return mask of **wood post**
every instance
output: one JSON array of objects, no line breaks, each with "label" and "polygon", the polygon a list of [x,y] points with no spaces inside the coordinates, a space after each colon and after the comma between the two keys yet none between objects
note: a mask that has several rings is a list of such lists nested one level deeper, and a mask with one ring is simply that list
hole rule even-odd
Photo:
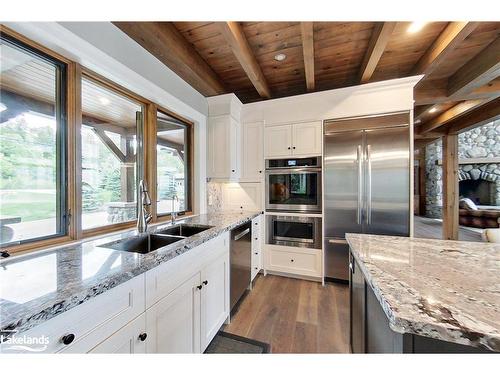
[{"label": "wood post", "polygon": [[442,164],[443,186],[443,239],[448,240],[458,240],[458,213],[459,209],[458,174],[458,134],[446,134],[442,139],[443,146],[442,150],[443,166]]}]

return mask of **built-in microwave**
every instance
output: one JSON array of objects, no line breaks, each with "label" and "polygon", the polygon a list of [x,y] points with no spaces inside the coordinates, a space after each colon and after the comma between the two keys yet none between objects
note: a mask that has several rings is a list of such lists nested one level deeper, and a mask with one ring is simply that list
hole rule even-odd
[{"label": "built-in microwave", "polygon": [[266,210],[271,211],[300,212],[321,212],[321,175],[321,157],[311,157],[309,158],[300,158],[272,159],[266,160],[266,178],[265,183],[266,195]]},{"label": "built-in microwave", "polygon": [[266,243],[276,245],[301,247],[319,249],[322,247],[321,241],[322,235],[321,231],[322,226],[321,217],[302,216],[268,215],[266,216],[267,224],[267,239]]}]

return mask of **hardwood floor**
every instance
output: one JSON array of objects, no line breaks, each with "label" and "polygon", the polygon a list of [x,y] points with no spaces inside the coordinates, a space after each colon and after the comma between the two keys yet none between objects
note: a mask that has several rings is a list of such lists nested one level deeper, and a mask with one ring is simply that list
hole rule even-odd
[{"label": "hardwood floor", "polygon": [[[442,239],[442,222],[438,220],[428,218],[419,216],[414,216],[414,236],[419,238]],[[482,238],[480,233],[460,226],[459,229],[459,240],[462,241],[483,242]]]},{"label": "hardwood floor", "polygon": [[255,281],[253,290],[247,294],[236,313],[232,318],[231,323],[223,328],[226,332],[261,341],[270,344],[272,353],[349,353],[349,301],[348,286],[328,283],[324,288],[320,283],[271,275],[265,276],[259,275]]}]

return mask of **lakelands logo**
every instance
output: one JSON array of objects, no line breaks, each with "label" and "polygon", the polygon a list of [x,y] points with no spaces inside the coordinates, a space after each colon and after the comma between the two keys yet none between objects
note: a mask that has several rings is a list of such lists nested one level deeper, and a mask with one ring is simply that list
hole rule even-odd
[{"label": "lakelands logo", "polygon": [[24,335],[16,335],[17,331],[14,330],[10,331],[2,331],[0,335],[1,352],[13,351],[20,352],[18,351],[35,352],[42,352],[46,350],[49,343],[49,339],[47,336],[43,335],[36,337]]}]

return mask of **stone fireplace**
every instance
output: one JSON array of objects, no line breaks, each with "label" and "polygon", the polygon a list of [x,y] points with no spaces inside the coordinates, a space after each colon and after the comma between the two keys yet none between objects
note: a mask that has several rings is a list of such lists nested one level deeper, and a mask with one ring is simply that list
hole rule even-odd
[{"label": "stone fireplace", "polygon": [[[482,205],[500,206],[500,119],[463,133],[459,134],[459,171],[458,175],[460,196],[469,197],[477,204]],[[426,217],[441,218],[442,214],[442,167],[441,163],[442,153],[441,139],[427,146],[425,164],[426,172]]]}]

